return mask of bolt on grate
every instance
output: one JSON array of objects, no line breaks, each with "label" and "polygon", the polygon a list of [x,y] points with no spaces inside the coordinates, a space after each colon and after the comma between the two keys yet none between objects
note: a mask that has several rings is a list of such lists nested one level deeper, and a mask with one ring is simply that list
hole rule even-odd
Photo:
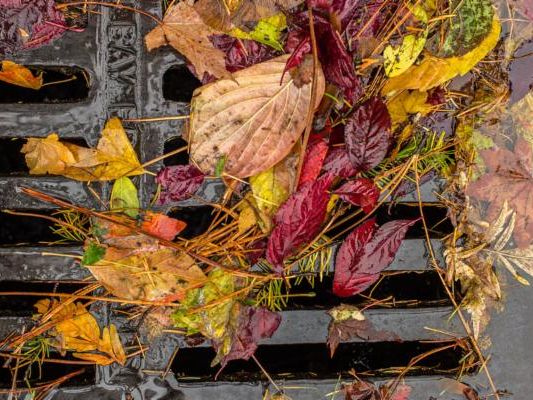
[{"label": "bolt on grate", "polygon": [[[94,145],[105,122],[110,116],[132,119],[147,116],[186,115],[192,92],[199,84],[173,50],[164,47],[150,54],[144,48],[143,37],[152,27],[152,22],[123,10],[102,8],[100,15],[88,14],[84,33],[68,33],[54,44],[19,55],[14,61],[44,72],[49,82],[77,76],[59,91],[52,85],[38,95],[0,84],[0,191],[0,207],[28,213],[36,212],[51,214],[54,210],[21,194],[17,188],[30,186],[86,207],[99,208],[92,191],[107,199],[110,188],[108,184],[86,185],[59,177],[35,177],[29,175],[19,151],[25,137],[44,137],[52,131],[75,143]],[[315,298],[291,298],[279,329],[273,337],[263,342],[256,355],[273,378],[284,381],[292,399],[317,399],[334,390],[338,377],[353,368],[380,381],[426,351],[448,345],[452,336],[464,338],[464,334],[435,272],[427,268],[427,250],[421,226],[413,226],[394,262],[376,286],[369,289],[376,298],[394,297],[394,307],[372,309],[365,314],[376,328],[393,331],[402,341],[388,342],[357,339],[340,345],[332,360],[325,343],[329,318],[322,308],[340,304],[330,293],[331,281],[317,282]],[[254,362],[231,362],[215,382],[210,362],[213,357],[212,349],[205,345],[190,347],[177,336],[169,334],[155,340],[143,357],[135,357],[126,367],[88,367],[51,396],[60,399],[124,398],[127,394],[137,399],[208,399],[261,398],[267,380]],[[50,253],[82,254],[82,244],[74,242],[49,245],[58,238],[50,232],[51,221],[1,213],[0,218],[0,292],[11,291],[73,293],[89,274],[72,259]],[[529,343],[532,322],[521,311],[533,298],[509,288],[506,321],[493,321],[489,332],[492,343],[491,370],[497,384],[512,391],[516,400],[529,399],[528,370],[513,361],[533,358],[533,347]],[[406,381],[413,389],[412,400],[425,400],[440,393],[439,379],[459,370],[469,347],[454,346],[425,359],[420,368],[410,371]],[[186,144],[180,136],[183,121],[174,120],[150,124],[125,124],[125,128],[141,159],[149,160]],[[5,337],[11,332],[31,322],[31,307],[37,296],[0,296],[0,336]],[[441,253],[439,239],[452,230],[445,209],[437,206],[433,191],[440,183],[434,180],[423,185],[424,210],[431,227],[431,238],[437,253]],[[190,228],[183,236],[192,237],[202,232],[210,221],[211,209],[198,200],[188,200],[161,210],[188,222]],[[412,195],[403,197],[398,204],[385,204],[378,212],[378,224],[399,217],[419,216],[417,200]],[[97,304],[104,316],[118,322],[123,336],[133,344],[134,333],[113,306]],[[81,366],[46,363],[40,380],[50,380],[79,370]],[[147,206],[156,188],[152,177],[136,178],[143,206]],[[129,0],[120,2],[161,16],[163,6],[158,2]],[[203,199],[216,200],[223,192],[223,185],[209,181],[198,193]],[[486,388],[485,376],[477,370],[465,371],[465,380]],[[156,166],[184,164],[188,161],[181,154],[159,162]],[[9,389],[12,379],[6,368],[0,368],[0,387]],[[364,304],[365,298],[357,295],[343,303]],[[304,280],[294,293],[309,291]],[[161,375],[170,362],[169,374]],[[176,346],[181,349],[172,357]]]}]

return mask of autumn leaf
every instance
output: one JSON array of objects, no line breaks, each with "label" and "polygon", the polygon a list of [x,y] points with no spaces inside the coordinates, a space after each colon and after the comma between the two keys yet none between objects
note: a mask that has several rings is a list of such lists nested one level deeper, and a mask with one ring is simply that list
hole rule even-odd
[{"label": "autumn leaf", "polygon": [[354,167],[350,160],[348,153],[345,148],[339,147],[333,147],[335,148],[330,148],[327,154],[322,167],[322,171],[336,177],[349,178],[357,174],[358,170]]},{"label": "autumn leaf", "polygon": [[339,248],[336,258],[333,286],[333,293],[340,297],[347,297],[355,295],[363,291],[378,280],[381,271],[391,263],[409,227],[419,220],[398,220],[389,222],[383,225],[376,230],[374,226],[374,219],[370,219],[361,224],[349,234]]},{"label": "autumn leaf", "polygon": [[283,12],[270,17],[259,20],[254,29],[249,32],[244,31],[237,27],[233,28],[229,33],[231,36],[242,39],[254,40],[267,45],[279,51],[283,51],[283,45],[280,43],[282,31],[287,28],[286,18]]},{"label": "autumn leaf", "polygon": [[107,249],[93,241],[91,241],[86,245],[82,260],[81,261],[82,265],[89,265],[94,264],[103,258]]},{"label": "autumn leaf", "polygon": [[158,203],[162,205],[173,202],[184,200],[192,196],[200,187],[204,180],[204,174],[192,165],[177,165],[163,168],[157,175],[156,180],[161,186],[162,190],[159,198]]},{"label": "autumn leaf", "polygon": [[106,125],[95,150],[60,141],[58,135],[54,133],[45,138],[30,138],[20,151],[25,155],[26,162],[30,170],[30,174],[45,174],[62,175],[69,178],[82,181],[114,180],[126,176],[138,175],[144,172],[133,148],[118,118],[111,118]]},{"label": "autumn leaf", "polygon": [[300,177],[298,184],[298,188],[307,183],[316,180],[320,174],[325,159],[329,148],[328,143],[323,139],[320,138],[310,141],[306,149]]},{"label": "autumn leaf", "polygon": [[169,217],[163,214],[150,212],[149,211],[144,214],[144,220],[141,226],[143,230],[160,238],[167,240],[173,240],[177,234],[179,234],[187,225],[186,223],[177,219]]},{"label": "autumn leaf", "polygon": [[379,189],[372,180],[365,178],[358,178],[358,179],[346,182],[333,193],[339,195],[341,199],[354,205],[362,208],[365,213],[369,213],[372,212],[378,201],[380,193]]},{"label": "autumn leaf", "polygon": [[38,47],[47,44],[53,40],[61,37],[67,28],[63,13],[56,9],[55,0],[0,0],[0,56],[7,54],[11,54],[23,49]]},{"label": "autumn leaf", "polygon": [[[288,56],[282,56],[239,71],[234,74],[232,79],[223,79],[201,87],[195,91],[191,105],[191,117],[189,135],[189,141],[191,148],[191,159],[205,174],[213,174],[218,160],[226,156],[224,171],[228,175],[243,178],[255,175],[270,168],[279,162],[289,153],[304,129],[306,122],[307,111],[310,106],[311,96],[311,83],[298,87],[289,73],[282,80],[283,70]],[[324,92],[324,77],[319,68],[316,102],[314,107],[318,106]]]},{"label": "autumn leaf", "polygon": [[410,34],[404,36],[400,45],[396,47],[389,45],[385,48],[383,53],[384,61],[384,66],[385,72],[388,77],[392,77],[400,75],[408,69],[416,60],[424,48],[426,41],[427,31],[425,31],[423,35],[417,36]]},{"label": "autumn leaf", "polygon": [[345,400],[408,400],[411,392],[411,387],[403,384],[399,384],[395,381],[383,384],[377,387],[372,383],[358,379],[349,385],[343,385],[342,390],[345,395]]},{"label": "autumn leaf", "polygon": [[327,343],[330,349],[330,354],[332,358],[340,342],[348,341],[353,338],[357,337],[366,341],[399,341],[400,339],[397,335],[391,332],[378,330],[374,328],[373,324],[369,321],[357,307],[349,305],[342,305],[327,311],[331,318],[328,328],[328,334]]},{"label": "autumn leaf", "polygon": [[533,163],[533,151],[530,144],[520,136],[516,142],[513,151],[503,148],[497,147],[487,150],[481,150],[479,153],[484,160],[487,172],[481,176],[476,181],[469,183],[466,189],[466,194],[478,200],[488,202],[487,219],[491,222],[496,220],[505,202],[516,212],[516,224],[513,235],[518,247],[525,248],[533,242],[533,218],[530,211],[533,206],[533,199],[529,194],[533,187],[533,177],[532,173]]},{"label": "autumn leaf", "polygon": [[389,79],[385,84],[381,92],[385,95],[393,94],[401,90],[412,89],[417,89],[421,91],[426,91],[432,88],[440,85],[458,76],[462,76],[468,72],[494,48],[498,41],[501,29],[499,21],[495,15],[492,23],[492,27],[490,32],[476,48],[461,56],[446,58],[439,58],[429,55],[426,56],[419,65],[412,66],[402,74]]},{"label": "autumn leaf", "polygon": [[245,205],[242,208],[239,214],[238,223],[238,233],[240,236],[256,225],[258,221],[254,209],[248,202],[244,202]]},{"label": "autumn leaf", "polygon": [[330,196],[328,190],[332,180],[331,175],[326,175],[313,182],[307,184],[290,196],[286,202],[280,207],[274,218],[274,227],[268,241],[267,250],[267,259],[272,265],[274,269],[277,273],[283,273],[283,263],[284,259],[292,255],[297,251],[299,247],[307,243],[317,235],[324,220]]},{"label": "autumn leaf", "polygon": [[0,81],[19,86],[31,89],[38,90],[43,86],[43,80],[42,73],[35,77],[28,68],[10,61],[1,61],[2,69],[0,72]]},{"label": "autumn leaf", "polygon": [[145,36],[145,40],[148,51],[169,44],[176,50],[187,58],[195,68],[197,74],[201,78],[206,72],[218,78],[229,77],[230,73],[225,69],[225,56],[223,52],[215,48],[209,38],[212,35],[223,33],[206,25],[194,7],[185,2],[176,2],[166,12],[162,25],[155,28]]},{"label": "autumn leaf", "polygon": [[400,124],[406,121],[410,115],[420,113],[420,115],[426,115],[436,107],[428,103],[428,93],[416,90],[412,91],[404,91],[394,96],[388,100],[387,107],[392,123],[392,131]]},{"label": "autumn leaf", "polygon": [[378,97],[374,97],[361,105],[349,118],[346,124],[344,134],[347,152],[350,160],[355,169],[359,171],[366,171],[375,167],[382,161],[387,153],[390,144],[391,136],[391,120],[386,106]]},{"label": "autumn leaf", "polygon": [[126,177],[121,177],[115,181],[112,189],[110,201],[110,207],[112,211],[119,211],[133,218],[138,217],[140,205],[138,197],[137,189],[131,180]]}]

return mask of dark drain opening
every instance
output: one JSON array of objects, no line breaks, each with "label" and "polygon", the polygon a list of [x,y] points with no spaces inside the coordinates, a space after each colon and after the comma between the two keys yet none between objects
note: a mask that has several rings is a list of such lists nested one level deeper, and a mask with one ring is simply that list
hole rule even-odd
[{"label": "dark drain opening", "polygon": [[[26,144],[26,139],[18,138],[0,138],[0,175],[26,175],[30,173],[25,160],[25,155],[21,151],[22,147]],[[65,140],[61,139],[64,142],[66,142],[81,146],[87,147],[86,140],[79,138]]]},{"label": "dark drain opening", "polygon": [[[48,243],[57,243],[63,238],[53,232],[54,222],[46,219],[23,215],[16,215],[0,212],[0,245],[27,244],[33,244],[41,242]],[[40,210],[36,212],[30,209],[29,213],[34,213],[47,216],[50,216],[58,210]],[[26,212],[22,210],[16,210],[20,212]],[[69,244],[66,241],[61,244]]]},{"label": "dark drain opening", "polygon": [[[164,159],[163,163],[165,166],[180,165],[187,165],[189,162],[189,155],[187,151],[183,151],[179,153]],[[180,137],[175,137],[166,141],[164,145],[164,154],[168,154],[172,151],[179,149],[188,145],[187,141]]]},{"label": "dark drain opening", "polygon": [[187,223],[186,227],[179,235],[180,238],[189,239],[198,236],[206,232],[212,221],[214,208],[210,206],[202,206],[198,207],[180,208],[175,208],[167,215],[169,216],[183,221]]},{"label": "dark drain opening", "polygon": [[290,296],[287,302],[287,309],[328,309],[343,304],[349,304],[361,306],[373,302],[391,297],[382,307],[390,308],[444,306],[451,304],[436,271],[413,272],[409,271],[384,272],[379,281],[360,295],[346,298],[340,298],[332,294],[333,276],[325,276],[321,282],[316,278],[313,286],[305,279],[298,284],[292,284],[290,291],[291,295],[309,293],[314,293],[315,297],[306,297]]},{"label": "dark drain opening", "polygon": [[[429,233],[431,238],[441,238],[453,232],[453,226],[447,216],[447,209],[437,204],[431,204],[425,203],[423,207],[424,214]],[[417,203],[401,203],[393,205],[385,204],[378,208],[375,213],[376,221],[378,225],[382,225],[387,222],[400,219],[416,219],[420,217],[420,211]],[[356,214],[357,207],[350,207],[344,214],[349,219],[333,229],[328,230],[327,234],[331,237],[346,231],[339,239],[346,237],[348,233],[352,230],[351,226],[362,217],[361,213]],[[422,221],[419,221],[409,228],[406,237],[408,239],[421,238],[425,238],[424,228]]]},{"label": "dark drain opening", "polygon": [[36,296],[28,295],[32,293],[61,293],[72,294],[88,285],[85,283],[51,282],[6,281],[0,281],[0,292],[18,292],[25,293],[25,296],[10,295],[6,296],[0,294],[0,317],[5,316],[27,317],[32,316],[35,311],[34,305],[38,300],[51,296],[45,296],[36,294]]},{"label": "dark drain opening", "polygon": [[[349,378],[348,371],[354,369],[360,373],[371,373],[375,376],[384,376],[397,375],[398,369],[407,366],[412,359],[431,350],[437,350],[453,342],[441,342],[437,343],[412,341],[413,342],[341,343],[331,359],[329,349],[325,343],[307,344],[261,345],[255,354],[258,360],[273,379],[337,379],[340,373],[344,378]],[[210,364],[215,355],[214,349],[202,346],[201,348],[185,348],[179,350],[172,364],[172,370],[181,382],[212,381],[221,366],[211,368]],[[452,374],[458,370],[465,353],[460,347],[456,346],[428,356],[418,363],[416,368],[410,370],[407,374],[418,375]],[[248,382],[266,379],[254,361],[237,360],[229,362],[218,376],[218,381]]]},{"label": "dark drain opening", "polygon": [[52,67],[28,66],[34,75],[43,72],[45,86],[38,90],[29,89],[3,82],[0,82],[0,103],[72,103],[81,101],[87,99],[89,94],[90,88],[89,74],[83,69],[75,67]]},{"label": "dark drain opening", "polygon": [[[21,368],[17,374],[17,388],[21,389],[29,387],[34,387],[45,382],[50,382],[61,378],[76,371],[83,370],[80,374],[74,376],[66,382],[66,386],[84,386],[94,384],[96,375],[96,370],[94,366],[88,365],[73,365],[45,362],[40,369],[38,363],[33,363],[30,372],[28,372],[29,379],[25,380],[26,368]],[[12,376],[10,369],[3,366],[0,370],[0,388],[11,388]],[[11,365],[14,366],[16,362],[12,361]],[[63,358],[58,355],[56,358]],[[53,358],[53,353],[49,355]],[[14,398],[18,398],[16,395]]]},{"label": "dark drain opening", "polygon": [[201,86],[201,82],[190,72],[186,65],[177,65],[169,68],[163,75],[163,96],[165,100],[190,103],[194,90]]}]

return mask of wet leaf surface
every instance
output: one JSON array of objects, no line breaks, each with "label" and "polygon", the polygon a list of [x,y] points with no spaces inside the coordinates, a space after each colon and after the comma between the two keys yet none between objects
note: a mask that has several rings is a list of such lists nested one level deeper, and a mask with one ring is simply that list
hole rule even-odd
[{"label": "wet leaf surface", "polygon": [[192,196],[200,187],[204,180],[204,174],[193,165],[179,165],[177,166],[171,166],[163,168],[157,175],[156,180],[161,186],[162,190],[158,200],[159,204],[166,204],[179,201],[184,200]]}]

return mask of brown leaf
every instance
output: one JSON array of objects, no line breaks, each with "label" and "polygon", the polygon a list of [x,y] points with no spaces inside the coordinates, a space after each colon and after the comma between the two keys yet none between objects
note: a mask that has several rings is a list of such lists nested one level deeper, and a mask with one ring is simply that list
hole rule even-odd
[{"label": "brown leaf", "polygon": [[229,77],[230,73],[225,69],[225,55],[222,51],[215,48],[209,39],[210,35],[222,33],[206,25],[194,7],[184,2],[177,2],[166,12],[162,25],[155,28],[144,38],[148,49],[150,51],[161,46],[169,44],[180,53],[184,55],[194,66],[198,76],[202,77],[206,71],[218,78],[225,77]]},{"label": "brown leaf", "polygon": [[23,66],[10,61],[1,61],[2,69],[0,72],[0,81],[2,81],[15,85],[31,89],[38,90],[43,86],[43,80],[42,73],[37,76],[33,76],[32,72],[27,68]]},{"label": "brown leaf", "polygon": [[[213,174],[218,163],[225,158],[224,170],[227,174],[241,178],[245,178],[266,170],[280,161],[289,153],[305,127],[307,111],[310,105],[312,84],[307,84],[298,89],[289,73],[281,80],[288,54],[269,61],[258,64],[235,73],[232,79],[225,79],[203,86],[196,91],[191,104],[191,119],[189,136],[191,149],[191,159],[204,173]],[[324,75],[319,67],[315,108],[319,105],[325,89]]]}]

